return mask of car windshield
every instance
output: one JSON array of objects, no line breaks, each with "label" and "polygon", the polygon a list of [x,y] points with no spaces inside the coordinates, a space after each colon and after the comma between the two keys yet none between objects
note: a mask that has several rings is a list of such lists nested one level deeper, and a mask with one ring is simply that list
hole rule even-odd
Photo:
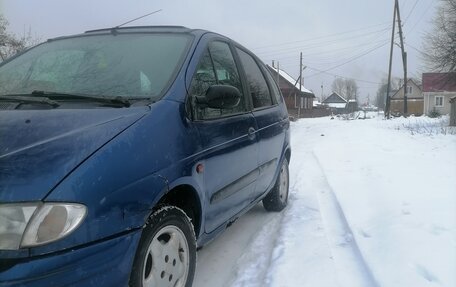
[{"label": "car windshield", "polygon": [[76,37],[49,41],[0,66],[0,97],[7,95],[29,94],[35,91],[50,91],[59,93],[132,98],[159,98],[170,84],[182,62],[191,40],[191,36],[182,34],[157,34],[125,34]]}]

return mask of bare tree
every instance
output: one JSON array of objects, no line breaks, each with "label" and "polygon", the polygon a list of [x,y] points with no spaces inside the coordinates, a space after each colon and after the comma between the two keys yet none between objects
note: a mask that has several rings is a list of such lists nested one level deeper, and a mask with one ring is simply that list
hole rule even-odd
[{"label": "bare tree", "polygon": [[32,46],[36,45],[39,41],[39,38],[33,37],[31,31],[21,37],[15,35],[8,32],[7,27],[8,29],[8,21],[0,13],[0,62],[1,62],[14,55]]},{"label": "bare tree", "polygon": [[426,34],[425,40],[426,40],[424,57],[429,69],[441,72],[456,72],[456,0],[440,0],[441,4],[438,8],[437,13],[434,19],[434,28],[432,32]]},{"label": "bare tree", "polygon": [[344,97],[345,97],[344,92],[345,94],[345,80],[341,78],[336,78],[333,82],[331,86],[333,92],[335,92]]},{"label": "bare tree", "polygon": [[345,91],[346,89],[345,95],[347,100],[351,100],[352,99],[356,100],[357,98],[358,90],[358,86],[355,80],[351,79],[347,79],[346,81],[345,79]]},{"label": "bare tree", "polygon": [[356,99],[358,92],[358,87],[356,81],[352,79],[348,79],[336,78],[333,82],[331,88],[332,86],[332,90],[348,100],[352,99]]},{"label": "bare tree", "polygon": [[[376,105],[378,108],[383,110],[385,106],[386,102],[386,97],[388,84],[387,83],[387,78],[383,79],[377,91],[376,100]],[[391,87],[390,96],[392,96],[400,87],[400,83],[401,79],[397,78],[393,78],[391,82]]]}]

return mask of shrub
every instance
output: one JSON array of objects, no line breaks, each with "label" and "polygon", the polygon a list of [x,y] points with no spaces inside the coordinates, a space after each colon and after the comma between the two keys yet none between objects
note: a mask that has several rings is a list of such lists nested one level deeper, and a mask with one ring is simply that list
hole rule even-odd
[{"label": "shrub", "polygon": [[441,115],[435,108],[429,113],[429,117],[432,118],[437,118],[441,116]]}]

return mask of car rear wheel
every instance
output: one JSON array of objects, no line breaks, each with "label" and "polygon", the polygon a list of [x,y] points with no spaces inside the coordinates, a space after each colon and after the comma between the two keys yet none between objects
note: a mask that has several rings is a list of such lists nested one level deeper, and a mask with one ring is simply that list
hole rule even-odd
[{"label": "car rear wheel", "polygon": [[144,229],[136,254],[130,278],[130,286],[141,287],[191,287],[195,270],[196,260],[196,241],[194,231],[190,220],[182,210],[176,207],[167,206],[160,209],[151,216],[148,223]]},{"label": "car rear wheel", "polygon": [[285,158],[282,163],[281,169],[274,186],[268,194],[263,200],[263,204],[264,208],[268,211],[279,211],[283,210],[286,206],[288,202],[289,188],[289,171],[288,162]]}]

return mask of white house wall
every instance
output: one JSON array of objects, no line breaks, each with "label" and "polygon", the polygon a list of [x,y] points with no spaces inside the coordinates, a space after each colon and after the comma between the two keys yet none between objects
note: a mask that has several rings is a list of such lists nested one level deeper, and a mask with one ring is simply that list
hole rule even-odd
[{"label": "white house wall", "polygon": [[[425,114],[428,115],[435,109],[439,114],[449,114],[450,112],[451,106],[449,102],[452,97],[456,96],[456,92],[426,92],[428,93],[424,93],[424,106]],[[442,96],[444,97],[443,102],[443,107],[436,107],[435,104],[435,100],[436,96]]]}]

